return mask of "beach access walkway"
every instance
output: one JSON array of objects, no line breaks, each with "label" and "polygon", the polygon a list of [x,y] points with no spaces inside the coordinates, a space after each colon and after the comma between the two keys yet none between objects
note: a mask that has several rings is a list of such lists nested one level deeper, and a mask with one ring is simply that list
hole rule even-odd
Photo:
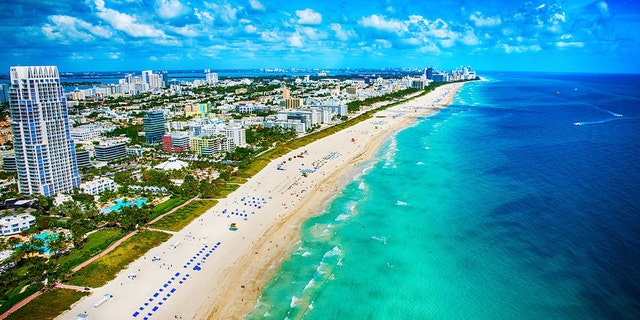
[{"label": "beach access walkway", "polygon": [[[97,255],[92,257],[86,261],[75,267],[70,271],[74,273],[103,256],[114,250],[123,242],[130,238],[139,231],[136,230],[131,232],[114,243],[109,247]],[[29,296],[13,306],[7,311],[0,316],[0,320],[4,319],[14,312],[22,307],[43,293],[43,290],[40,290]],[[148,222],[148,225],[152,224],[159,220],[196,200],[200,199],[199,197],[195,197],[188,200],[184,203],[159,216]],[[82,287],[67,285],[56,282],[55,287],[80,291],[87,291]]]}]

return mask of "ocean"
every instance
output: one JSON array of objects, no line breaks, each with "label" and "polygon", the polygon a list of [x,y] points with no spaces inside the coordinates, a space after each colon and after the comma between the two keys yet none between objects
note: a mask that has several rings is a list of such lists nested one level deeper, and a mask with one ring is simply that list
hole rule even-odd
[{"label": "ocean", "polygon": [[640,89],[640,75],[493,73],[483,75],[488,81],[467,83],[458,92],[451,106],[399,132],[383,146],[375,159],[359,167],[360,173],[318,215],[305,222],[301,229],[302,240],[269,282],[248,319],[640,319]]}]

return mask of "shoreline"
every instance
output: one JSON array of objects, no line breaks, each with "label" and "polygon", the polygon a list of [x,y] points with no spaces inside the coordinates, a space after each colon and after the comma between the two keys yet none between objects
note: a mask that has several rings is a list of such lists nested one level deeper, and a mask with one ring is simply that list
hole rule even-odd
[{"label": "shoreline", "polygon": [[[385,141],[392,135],[408,127],[416,118],[431,115],[450,104],[456,91],[465,83],[451,83],[439,87],[423,96],[376,113],[373,117],[325,138],[313,142],[273,161],[236,190],[179,232],[175,232],[168,241],[153,249],[118,273],[115,279],[103,286],[92,290],[93,294],[80,300],[68,311],[56,319],[75,319],[78,314],[85,313],[92,319],[134,318],[164,319],[171,318],[198,319],[241,319],[254,308],[262,290],[300,240],[300,227],[307,219],[320,214],[354,176],[361,163],[373,160]],[[230,222],[237,224],[238,231],[229,231]],[[110,296],[109,300],[100,299],[106,295]]]},{"label": "shoreline", "polygon": [[[227,294],[222,302],[218,300],[216,306],[210,308],[203,319],[241,319],[253,310],[261,295],[263,287],[270,281],[279,269],[281,263],[296,249],[296,245],[301,241],[300,228],[305,221],[314,216],[321,214],[338,193],[328,193],[326,189],[342,190],[352,179],[360,174],[359,170],[361,164],[375,160],[375,156],[385,142],[392,136],[405,129],[418,117],[429,116],[450,105],[456,92],[463,85],[456,85],[446,97],[439,107],[431,108],[424,112],[420,112],[403,118],[400,122],[388,128],[370,140],[361,152],[355,155],[347,165],[335,171],[318,185],[314,189],[285,222],[297,227],[289,228],[281,224],[275,225],[276,230],[271,229],[259,240],[264,240],[253,246],[251,252],[236,262],[246,270],[251,270],[235,276],[241,279],[254,279],[248,284],[243,284],[234,291],[234,285],[231,278],[220,285],[221,291],[234,294]],[[268,257],[260,259],[252,259],[252,252],[263,252],[269,247],[273,250]],[[411,104],[414,100],[391,108],[389,110]],[[434,91],[418,99],[425,98]],[[273,244],[278,244],[274,249]]]}]

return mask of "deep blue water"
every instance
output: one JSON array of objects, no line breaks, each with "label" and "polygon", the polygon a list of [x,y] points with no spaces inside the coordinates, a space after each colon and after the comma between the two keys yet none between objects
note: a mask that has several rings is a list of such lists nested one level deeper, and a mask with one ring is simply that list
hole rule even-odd
[{"label": "deep blue water", "polygon": [[640,319],[640,96],[640,75],[508,74],[487,74],[489,81],[466,83],[451,106],[403,131],[387,143],[380,152],[325,210],[302,225],[302,242],[265,289],[250,318],[299,319]]}]

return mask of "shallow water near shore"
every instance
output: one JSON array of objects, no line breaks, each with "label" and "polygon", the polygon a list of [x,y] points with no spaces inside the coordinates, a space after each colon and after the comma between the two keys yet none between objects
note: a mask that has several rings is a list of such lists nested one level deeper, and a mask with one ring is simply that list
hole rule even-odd
[{"label": "shallow water near shore", "polygon": [[640,76],[540,74],[489,74],[490,81],[467,83],[458,92],[451,106],[397,134],[383,146],[375,159],[364,166],[373,166],[348,184],[325,210],[302,226],[301,246],[286,260],[264,291],[249,319],[410,319],[634,319],[640,317],[640,254],[637,249],[640,244],[640,138]]}]

